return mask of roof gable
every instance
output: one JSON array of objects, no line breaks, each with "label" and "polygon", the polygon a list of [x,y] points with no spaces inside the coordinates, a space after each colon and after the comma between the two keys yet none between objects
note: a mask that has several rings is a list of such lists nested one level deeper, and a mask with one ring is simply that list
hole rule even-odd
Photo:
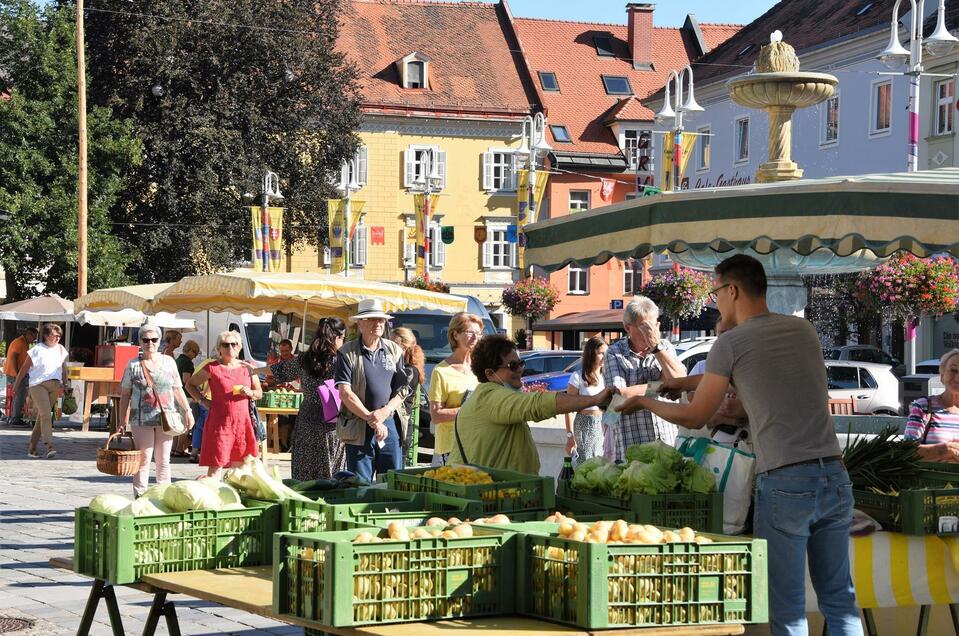
[{"label": "roof gable", "polygon": [[[364,109],[380,111],[445,111],[484,115],[527,114],[535,100],[515,49],[509,42],[508,23],[499,5],[479,2],[440,2],[432,0],[349,0],[344,3],[338,47],[357,67]],[[415,53],[423,57],[417,59],[430,62],[428,89],[406,89],[402,87],[398,63]]]}]

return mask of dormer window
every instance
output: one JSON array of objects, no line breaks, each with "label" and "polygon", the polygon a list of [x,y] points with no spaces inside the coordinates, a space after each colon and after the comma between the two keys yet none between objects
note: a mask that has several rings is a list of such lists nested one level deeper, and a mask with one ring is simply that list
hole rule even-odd
[{"label": "dormer window", "polygon": [[400,77],[400,81],[403,88],[408,89],[428,89],[430,85],[429,78],[429,69],[431,58],[419,52],[414,52],[396,61]]}]

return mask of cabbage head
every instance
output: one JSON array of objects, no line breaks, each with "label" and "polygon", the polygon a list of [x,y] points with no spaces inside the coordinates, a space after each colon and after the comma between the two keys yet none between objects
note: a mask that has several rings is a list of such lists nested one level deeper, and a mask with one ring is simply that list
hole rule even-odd
[{"label": "cabbage head", "polygon": [[162,501],[166,490],[171,484],[168,482],[163,484],[155,484],[146,489],[140,496],[140,498],[146,497],[152,499],[157,499]]},{"label": "cabbage head", "polygon": [[125,511],[131,504],[131,500],[121,495],[109,494],[102,494],[94,497],[89,504],[89,509],[94,512],[109,514],[114,515],[121,514],[130,514]]},{"label": "cabbage head", "polygon": [[679,476],[673,472],[671,462],[658,461],[651,463],[645,463],[634,461],[623,472],[614,487],[614,491],[618,496],[623,497],[633,494],[655,495],[673,492],[679,482]]},{"label": "cabbage head", "polygon": [[182,480],[171,484],[164,493],[163,503],[174,512],[184,512],[194,510],[217,510],[220,506],[220,497],[208,487],[194,480]]},{"label": "cabbage head", "polygon": [[692,461],[687,461],[683,469],[681,485],[682,490],[688,492],[706,494],[716,492],[717,488],[716,479],[710,470],[699,465]]},{"label": "cabbage head", "polygon": [[637,461],[648,464],[660,461],[668,463],[672,463],[683,458],[683,455],[676,449],[658,439],[652,442],[638,445],[629,446],[626,450],[626,460],[630,462]]},{"label": "cabbage head", "polygon": [[611,462],[604,457],[598,456],[589,459],[581,463],[576,469],[570,484],[571,488],[580,492],[590,492],[593,488],[587,480],[590,475],[594,470]]},{"label": "cabbage head", "polygon": [[137,517],[164,515],[172,513],[160,498],[149,497],[144,494],[132,502],[125,513]]},{"label": "cabbage head", "polygon": [[222,507],[229,504],[242,504],[241,497],[237,490],[230,485],[215,478],[209,477],[204,477],[196,481],[211,490],[219,498]]},{"label": "cabbage head", "polygon": [[623,466],[610,462],[604,465],[591,472],[586,479],[591,491],[600,494],[607,495],[612,493],[613,487],[616,483],[624,470]]}]

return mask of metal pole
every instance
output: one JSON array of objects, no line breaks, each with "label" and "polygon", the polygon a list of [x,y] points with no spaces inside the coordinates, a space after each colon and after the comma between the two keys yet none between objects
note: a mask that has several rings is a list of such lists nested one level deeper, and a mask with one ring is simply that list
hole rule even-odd
[{"label": "metal pole", "polygon": [[348,278],[349,274],[351,253],[351,239],[350,235],[351,219],[351,189],[348,182],[345,187],[344,202],[344,216],[343,247],[344,269],[344,276]]},{"label": "metal pole", "polygon": [[[918,149],[920,94],[920,85],[922,68],[922,24],[924,20],[924,0],[919,0],[916,10],[912,11],[911,19],[910,48],[910,55],[908,125],[907,172],[918,172]],[[911,375],[915,373],[917,328],[920,317],[916,317],[914,325],[909,318],[908,323],[905,327],[905,346],[907,374]]]},{"label": "metal pole", "polygon": [[78,107],[78,216],[77,247],[77,298],[81,297],[87,293],[87,190],[88,186],[87,173],[87,138],[85,74],[83,0],[77,0],[76,25]]}]

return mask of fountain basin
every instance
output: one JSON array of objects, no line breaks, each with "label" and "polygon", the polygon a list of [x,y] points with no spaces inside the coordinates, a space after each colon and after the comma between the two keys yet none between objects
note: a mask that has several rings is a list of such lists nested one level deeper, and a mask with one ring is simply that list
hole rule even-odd
[{"label": "fountain basin", "polygon": [[758,73],[742,76],[729,80],[726,84],[732,98],[736,103],[751,108],[787,107],[804,108],[817,104],[831,97],[838,82],[837,78],[829,74],[809,72],[776,72],[772,73]]}]

